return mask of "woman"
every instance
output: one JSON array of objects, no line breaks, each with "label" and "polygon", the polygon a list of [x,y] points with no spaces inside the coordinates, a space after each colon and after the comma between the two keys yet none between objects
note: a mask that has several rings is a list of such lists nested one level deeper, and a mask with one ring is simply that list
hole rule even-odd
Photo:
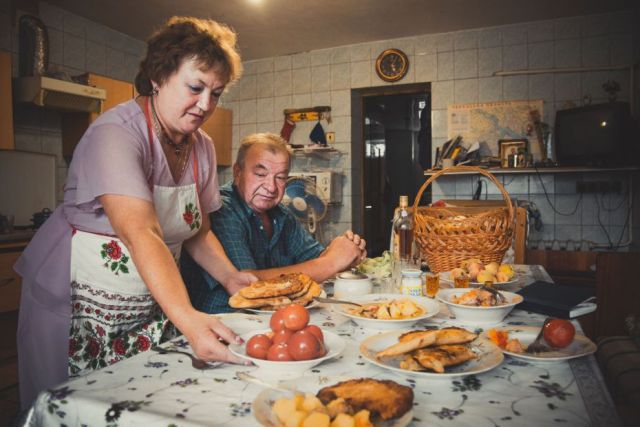
[{"label": "woman", "polygon": [[182,245],[202,267],[222,283],[231,294],[256,278],[252,274],[237,271],[227,258],[222,247],[210,230],[208,213],[220,208],[215,152],[210,137],[197,129],[213,112],[226,86],[238,79],[241,73],[241,62],[235,46],[236,35],[229,29],[212,21],[175,16],[149,39],[146,57],[142,61],[135,85],[141,96],[107,111],[90,126],[76,148],[66,184],[64,202],[41,228],[16,264],[15,270],[24,277],[18,331],[21,406],[27,407],[42,389],[97,368],[109,365],[158,344],[169,320],[184,334],[199,359],[239,362],[218,339],[240,342],[240,338],[216,319],[193,309],[176,264]]}]

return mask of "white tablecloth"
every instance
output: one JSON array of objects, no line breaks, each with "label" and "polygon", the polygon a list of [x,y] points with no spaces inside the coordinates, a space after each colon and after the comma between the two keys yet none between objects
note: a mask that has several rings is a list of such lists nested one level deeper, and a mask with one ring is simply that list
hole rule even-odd
[{"label": "white tablecloth", "polygon": [[[593,356],[552,364],[534,364],[506,357],[500,366],[486,373],[455,379],[426,380],[393,373],[368,363],[359,354],[358,343],[376,331],[365,330],[330,308],[312,309],[311,322],[337,333],[345,339],[347,346],[343,354],[308,371],[299,381],[333,383],[332,378],[361,377],[389,379],[414,388],[414,426],[560,426],[619,425],[619,420]],[[160,354],[149,351],[114,365],[70,381],[40,394],[28,418],[30,425],[99,425],[118,426],[133,425],[156,426],[188,425],[257,426],[251,410],[252,401],[265,388],[237,379],[236,371],[247,371],[258,377],[268,374],[255,367],[225,365],[213,370],[199,371],[192,368],[188,357],[174,354]],[[504,325],[542,325],[543,316],[515,309],[505,320]],[[522,277],[513,290],[530,283],[535,278],[550,279],[541,268],[518,266]],[[452,324],[447,311],[443,305],[441,311],[436,317],[415,326]],[[268,328],[268,316],[247,317],[256,323],[256,330]],[[165,345],[189,349],[185,339],[178,338]]]}]

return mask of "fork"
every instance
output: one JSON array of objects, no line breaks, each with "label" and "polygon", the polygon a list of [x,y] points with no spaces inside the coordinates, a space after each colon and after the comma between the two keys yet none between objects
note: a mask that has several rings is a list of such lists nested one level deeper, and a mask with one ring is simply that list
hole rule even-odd
[{"label": "fork", "polygon": [[170,349],[166,349],[158,346],[154,346],[150,349],[161,354],[165,354],[172,353],[184,355],[188,356],[191,360],[193,368],[200,370],[204,370],[213,369],[221,365],[222,362],[209,363],[196,357],[189,352]]},{"label": "fork", "polygon": [[550,350],[548,346],[542,343],[543,337],[544,328],[547,323],[553,319],[548,316],[544,321],[542,326],[538,334],[535,339],[532,343],[528,345],[525,351],[527,353],[538,353],[548,351]]},{"label": "fork", "polygon": [[362,305],[354,302],[342,300],[331,298],[318,297],[314,297],[314,300],[323,303],[345,304],[356,305],[354,306],[362,307]]},{"label": "fork", "polygon": [[503,303],[507,301],[503,294],[499,291],[491,287],[484,285],[483,284],[480,288],[489,292],[495,296],[498,302]]}]

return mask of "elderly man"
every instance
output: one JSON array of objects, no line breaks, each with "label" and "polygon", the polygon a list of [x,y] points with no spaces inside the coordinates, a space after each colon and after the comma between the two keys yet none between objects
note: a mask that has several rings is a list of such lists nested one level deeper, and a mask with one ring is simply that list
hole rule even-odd
[{"label": "elderly man", "polygon": [[[361,262],[366,255],[365,240],[350,231],[336,238],[325,248],[309,234],[290,211],[280,203],[283,197],[291,162],[289,147],[280,136],[270,133],[258,133],[247,136],[241,143],[233,170],[233,182],[221,187],[222,207],[210,216],[212,229],[222,244],[228,256],[236,268],[250,271],[263,280],[283,273],[304,272],[319,282]],[[182,255],[181,270],[193,304],[199,310],[211,313],[231,311],[228,302],[229,295],[217,281],[193,262],[187,254]]]}]

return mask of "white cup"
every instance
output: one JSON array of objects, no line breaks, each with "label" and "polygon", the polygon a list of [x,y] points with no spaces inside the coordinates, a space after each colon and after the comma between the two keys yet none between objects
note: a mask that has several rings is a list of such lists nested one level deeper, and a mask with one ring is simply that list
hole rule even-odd
[{"label": "white cup", "polygon": [[348,270],[337,275],[334,285],[334,298],[340,298],[370,294],[372,291],[372,283],[369,277],[362,273],[355,273]]}]

